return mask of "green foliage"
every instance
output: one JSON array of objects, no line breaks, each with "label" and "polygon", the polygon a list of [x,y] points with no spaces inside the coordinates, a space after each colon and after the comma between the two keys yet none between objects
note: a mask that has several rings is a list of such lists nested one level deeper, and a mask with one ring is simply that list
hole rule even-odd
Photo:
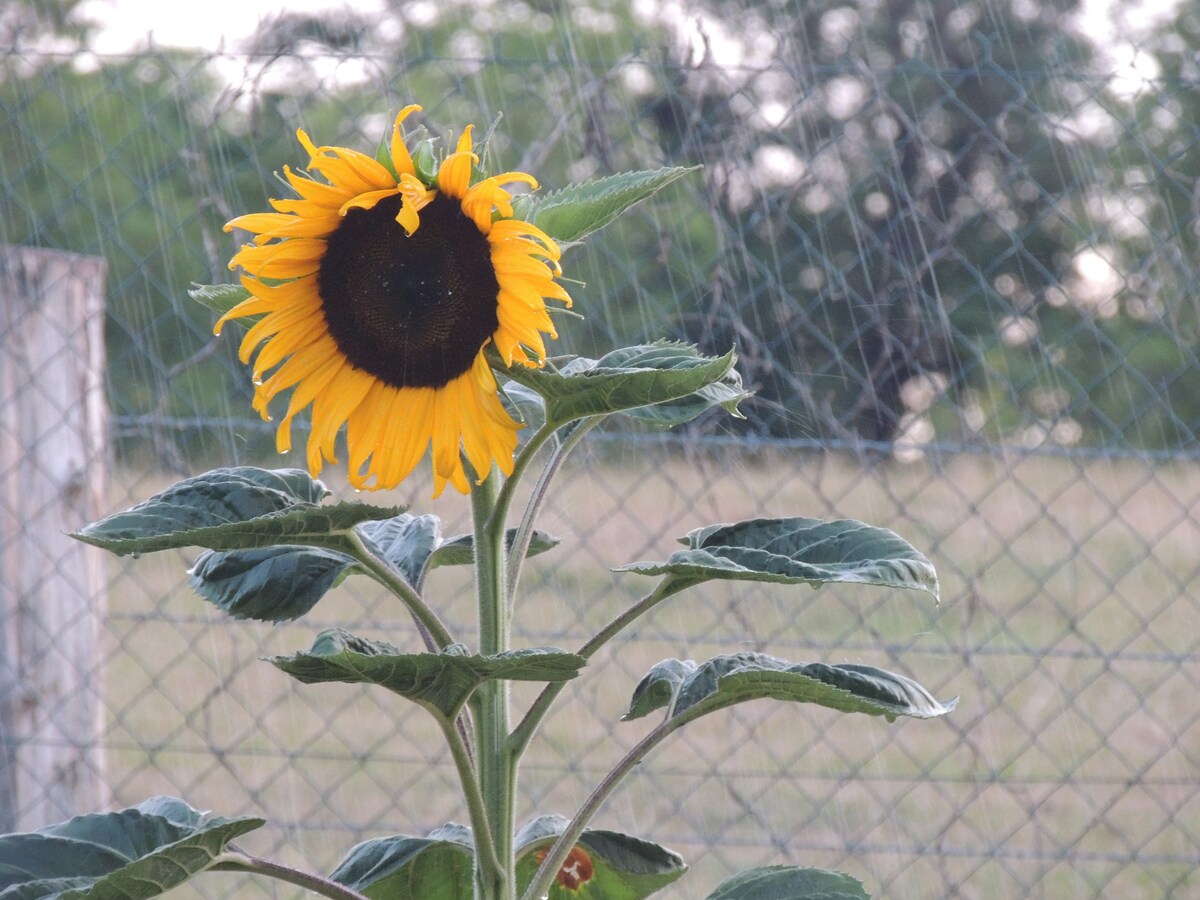
[{"label": "green foliage", "polygon": [[[545,401],[547,419],[556,426],[587,417],[615,413],[688,398],[692,409],[709,401],[694,396],[709,385],[732,384],[734,380],[728,376],[736,358],[732,350],[721,357],[706,357],[690,346],[667,342],[658,342],[611,352],[597,360],[575,357],[556,369],[529,369],[518,366],[505,370],[509,377],[537,392]],[[707,405],[736,404],[736,398],[725,397]]]},{"label": "green foliage", "polygon": [[[343,576],[361,570],[350,554],[320,547],[284,545],[251,550],[207,550],[199,556],[189,573],[189,583],[196,592],[234,617],[275,622],[288,621],[306,614]],[[405,513],[395,517],[361,522],[353,527],[371,553],[393,567],[412,589],[420,590],[428,570],[437,566],[470,565],[474,560],[472,535],[459,535],[443,541],[440,536],[440,521],[431,515],[415,516]],[[560,542],[542,531],[533,532],[526,555],[532,556],[548,551]],[[508,529],[507,543],[510,548],[515,537],[515,529]],[[163,539],[159,534],[143,538],[154,543]]]},{"label": "green foliage", "polygon": [[235,618],[279,622],[295,619],[309,612],[353,561],[347,555],[320,548],[297,547],[284,545],[244,551],[204,551],[189,571],[189,583],[196,592]]},{"label": "green foliage", "polygon": [[937,718],[953,710],[958,698],[940,704],[925,688],[908,678],[872,667],[852,664],[795,664],[760,653],[747,652],[715,657],[698,666],[694,661],[666,660],[653,667],[634,690],[625,720],[637,719],[665,706],[671,719],[690,712],[692,718],[745,701],[768,698],[785,701],[814,703],[843,712],[859,712],[886,717],[890,722],[900,715],[918,718]]},{"label": "green foliage", "polygon": [[866,900],[869,896],[859,881],[842,873],[819,869],[782,866],[772,866],[747,870],[725,880],[706,900]]},{"label": "green foliage", "polygon": [[158,797],[119,812],[82,815],[32,833],[12,834],[0,837],[0,898],[16,900],[137,900],[156,896],[215,866],[229,842],[265,824],[264,819],[249,817],[204,819],[204,815],[176,798]]},{"label": "green foliage", "polygon": [[492,656],[473,655],[461,643],[445,647],[439,653],[403,654],[390,644],[358,637],[338,628],[322,631],[309,651],[267,660],[303,683],[341,682],[377,684],[452,719],[478,686],[491,679],[527,681],[564,681],[576,677],[585,661],[581,657],[553,648],[534,648],[510,651]]},{"label": "green foliage", "polygon": [[[424,838],[400,835],[370,840],[355,847],[330,875],[331,879],[359,891],[374,900],[461,900],[470,894],[474,842],[469,828],[451,823],[434,830]],[[587,829],[577,842],[582,854],[575,862],[583,882],[571,890],[556,883],[550,890],[550,900],[578,898],[585,900],[641,900],[680,878],[688,869],[678,855],[656,844],[613,831]],[[517,884],[522,889],[529,884],[537,868],[539,851],[545,851],[568,824],[562,816],[541,816],[522,827],[516,836]]]},{"label": "green foliage", "polygon": [[935,570],[927,558],[892,531],[849,519],[827,520],[794,517],[750,520],[729,525],[713,525],[691,531],[682,540],[690,548],[674,553],[664,562],[636,562],[616,569],[648,575],[666,575],[691,583],[714,579],[770,582],[784,584],[807,583],[815,587],[827,583],[857,583],[923,590],[938,597],[938,583]]},{"label": "green foliage", "polygon": [[534,194],[525,195],[514,202],[514,215],[530,222],[560,243],[575,242],[605,226],[632,207],[686,174],[699,168],[670,167],[651,171],[627,172],[538,195]]},{"label": "green foliage", "polygon": [[287,544],[306,544],[345,547],[347,532],[359,523],[396,516],[401,510],[351,502],[321,507],[317,502],[329,493],[324,486],[298,469],[271,471],[250,467],[219,469],[184,480],[126,511],[105,517],[71,536],[121,555],[197,546],[218,550],[250,548]]},{"label": "green foliage", "polygon": [[[615,831],[584,829],[576,845],[576,854],[550,889],[549,900],[569,900],[576,897],[591,900],[642,900],[681,878],[688,868],[678,854],[655,843]],[[560,815],[540,816],[524,826],[517,834],[517,883],[522,890],[530,883],[538,866],[540,851],[546,851],[568,825],[568,820]]]},{"label": "green foliage", "polygon": [[331,874],[331,879],[355,890],[374,900],[460,900],[471,893],[474,845],[469,828],[451,823],[432,831],[426,838],[396,836],[373,839],[355,846]]}]

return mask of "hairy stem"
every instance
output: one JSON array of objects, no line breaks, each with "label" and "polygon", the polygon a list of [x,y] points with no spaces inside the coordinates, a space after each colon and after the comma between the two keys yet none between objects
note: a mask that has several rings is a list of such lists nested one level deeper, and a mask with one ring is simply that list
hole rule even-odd
[{"label": "hairy stem", "polygon": [[370,576],[386,587],[404,603],[420,627],[424,629],[436,644],[433,650],[439,650],[455,642],[452,636],[436,614],[406,580],[389,564],[370,551],[359,534],[352,529],[349,535],[354,557]]},{"label": "hairy stem", "polygon": [[436,712],[435,717],[442,729],[459,775],[461,785],[468,808],[479,867],[491,870],[485,874],[492,881],[503,879],[505,867],[498,859],[486,808],[478,779],[466,744],[460,732],[461,720],[451,721]]},{"label": "hairy stem", "polygon": [[[689,586],[693,582],[668,577],[663,579],[653,591],[635,603],[611,621],[579,649],[576,653],[587,660],[628,625],[669,597]],[[532,704],[519,724],[513,731],[509,741],[512,754],[518,757],[522,754],[553,702],[566,686],[567,682],[557,682],[546,685]]]},{"label": "hairy stem", "polygon": [[644,758],[647,754],[672,733],[689,722],[713,710],[700,706],[665,721],[651,731],[620,760],[595,788],[548,852],[530,885],[520,900],[538,900],[547,896],[556,875],[589,822],[619,784]]},{"label": "hairy stem", "polygon": [[[515,820],[515,770],[506,746],[509,723],[509,694],[507,680],[495,679],[481,684],[472,700],[476,732],[476,747],[479,784],[499,870],[490,872],[477,864],[476,877],[477,900],[514,900],[515,890],[513,836]],[[508,611],[504,591],[504,516],[500,513],[500,474],[494,467],[487,478],[472,488],[471,500],[474,529],[475,570],[480,632],[480,653],[493,656],[507,650],[509,641]]]},{"label": "hairy stem", "polygon": [[522,476],[544,444],[554,436],[557,426],[546,423],[533,434],[516,456],[512,473],[506,480],[496,496],[494,505],[491,511],[489,525],[493,527],[500,526],[500,533],[503,534],[509,510],[517,487]]},{"label": "hairy stem", "polygon": [[509,556],[506,577],[507,591],[510,604],[515,596],[520,575],[534,531],[534,524],[548,493],[549,486],[570,453],[583,437],[603,420],[604,416],[594,416],[577,422],[571,432],[554,450],[539,476],[520,522]]},{"label": "hairy stem", "polygon": [[362,894],[338,883],[317,875],[227,849],[217,857],[213,869],[224,871],[239,871],[261,875],[292,884],[334,900],[370,900]]}]

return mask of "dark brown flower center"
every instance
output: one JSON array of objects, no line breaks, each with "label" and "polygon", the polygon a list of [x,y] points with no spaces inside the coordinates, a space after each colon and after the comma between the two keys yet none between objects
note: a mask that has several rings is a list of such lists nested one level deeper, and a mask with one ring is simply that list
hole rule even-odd
[{"label": "dark brown flower center", "polygon": [[369,210],[351,209],[328,239],[316,279],[328,328],[340,351],[352,364],[394,387],[442,387],[468,370],[487,339],[497,330],[498,284],[487,238],[462,211],[459,201],[441,194],[420,211],[420,226],[410,237],[395,220],[401,204],[400,196],[386,198]]}]

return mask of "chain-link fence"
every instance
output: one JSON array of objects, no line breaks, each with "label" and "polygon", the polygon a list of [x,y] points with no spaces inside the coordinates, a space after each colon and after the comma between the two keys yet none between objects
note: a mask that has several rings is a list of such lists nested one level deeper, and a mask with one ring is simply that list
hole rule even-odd
[{"label": "chain-link fence", "polygon": [[[489,7],[473,19],[396,12],[397,29],[293,16],[261,30],[249,51],[217,55],[165,50],[122,56],[12,50],[0,71],[1,242],[101,255],[108,262],[107,379],[114,446],[108,509],[123,508],[180,476],[234,461],[274,465],[269,427],[249,414],[249,377],[235,359],[237,335],[211,338],[212,315],[185,298],[189,282],[224,282],[234,243],[220,225],[280,194],[269,173],[305,162],[292,134],[302,124],[319,142],[372,147],[399,106],[418,99],[432,134],[500,119],[490,147],[502,168],[533,171],[547,188],[632,167],[704,166],[564,258],[584,322],[567,325],[556,349],[579,353],[666,336],[739,352],[746,381],[758,391],[744,424],[714,416],[671,436],[611,429],[584,444],[544,520],[565,546],[533,563],[515,642],[576,647],[646,586],[605,567],[670,552],[674,537],[696,526],[758,515],[850,516],[897,530],[933,559],[943,580],[943,602],[873,589],[708,589],[660,608],[564,694],[520,782],[522,813],[571,810],[645,728],[617,722],[636,680],[658,659],[757,649],[794,660],[860,661],[916,676],[939,697],[963,697],[947,720],[890,724],[762,703],[699,722],[649,760],[599,818],[679,850],[694,868],[669,897],[700,897],[731,870],[780,861],[848,870],[883,897],[1181,897],[1200,888],[1200,627],[1200,303],[1200,101],[1195,64],[1200,12],[1189,2],[1139,44],[1143,68],[1119,68],[1102,43],[1063,26],[1068,4],[767,5],[734,11],[714,1],[698,19],[648,18],[621,5]],[[167,792],[223,814],[264,814],[272,823],[251,848],[327,871],[354,841],[463,820],[453,766],[424,714],[369,691],[298,687],[256,658],[306,648],[317,629],[338,623],[415,648],[411,623],[353,580],[302,621],[281,628],[226,620],[186,589],[186,556],[111,562],[101,664],[107,785],[118,805]],[[449,534],[466,529],[467,506],[455,496],[431,504],[421,476],[384,498],[441,514]],[[451,576],[433,586],[448,621],[468,622],[467,585]]]}]

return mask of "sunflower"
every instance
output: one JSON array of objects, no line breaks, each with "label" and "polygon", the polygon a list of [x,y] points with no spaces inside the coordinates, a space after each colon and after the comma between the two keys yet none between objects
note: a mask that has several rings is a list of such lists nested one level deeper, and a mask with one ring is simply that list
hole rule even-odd
[{"label": "sunflower", "polygon": [[310,158],[304,175],[283,167],[296,198],[270,201],[274,211],[240,216],[225,225],[255,234],[229,261],[251,296],[221,317],[216,333],[232,318],[261,315],[242,340],[239,357],[247,364],[253,355],[254,408],[269,420],[268,405],[276,396],[291,389],[287,410],[276,431],[279,452],[291,449],[293,417],[310,405],[312,426],[306,450],[308,468],[316,476],[326,461],[336,463],[335,442],[344,423],[351,484],[360,489],[393,488],[409,475],[430,446],[436,498],[448,482],[465,494],[470,488],[463,457],[480,483],[495,466],[511,475],[519,425],[504,408],[484,352],[491,343],[506,365],[541,366],[546,358],[543,336],[557,337],[545,305],[548,298],[571,305],[567,291],[554,279],[561,275],[558,245],[536,226],[515,217],[508,185],[522,183],[536,189],[535,178],[519,171],[479,178],[470,125],[430,178],[419,176],[401,129],[404,120],[421,107],[411,104],[397,115],[390,142],[391,167],[352,149],[315,145],[302,129],[296,134]]}]

